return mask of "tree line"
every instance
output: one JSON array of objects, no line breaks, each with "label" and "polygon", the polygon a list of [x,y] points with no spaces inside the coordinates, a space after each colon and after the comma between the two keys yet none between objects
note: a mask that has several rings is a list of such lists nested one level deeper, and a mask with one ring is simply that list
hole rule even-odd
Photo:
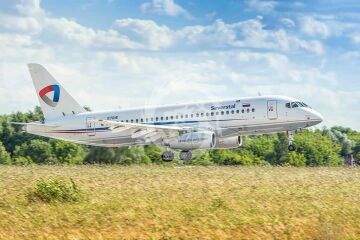
[{"label": "tree line", "polygon": [[[360,133],[349,128],[338,127],[311,130],[302,130],[293,137],[298,149],[294,152],[288,152],[288,139],[284,133],[276,134],[244,137],[244,145],[240,148],[228,150],[201,150],[195,151],[193,160],[186,164],[209,165],[268,165],[315,166],[339,166],[343,164],[346,157],[353,156],[356,164],[360,164]],[[0,164],[14,164],[18,165],[37,164],[147,164],[153,163],[162,164],[161,156],[163,148],[155,145],[114,148],[93,147],[69,142],[46,138],[24,133],[19,125],[12,125],[11,122],[29,122],[43,120],[43,115],[40,107],[36,107],[34,111],[13,113],[8,115],[0,115]]]}]

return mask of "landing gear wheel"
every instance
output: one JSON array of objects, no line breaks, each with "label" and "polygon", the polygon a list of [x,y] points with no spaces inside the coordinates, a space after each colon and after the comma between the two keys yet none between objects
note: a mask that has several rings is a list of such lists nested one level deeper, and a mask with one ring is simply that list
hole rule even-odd
[{"label": "landing gear wheel", "polygon": [[192,159],[192,152],[190,151],[181,151],[180,154],[180,159],[184,161],[188,161]]},{"label": "landing gear wheel", "polygon": [[296,145],[292,143],[288,145],[288,150],[291,152],[296,150]]},{"label": "landing gear wheel", "polygon": [[172,161],[173,159],[174,161],[174,153],[171,151],[165,151],[162,155],[162,157],[161,155],[163,161],[168,162]]},{"label": "landing gear wheel", "polygon": [[296,146],[293,142],[293,134],[297,131],[288,131],[287,133],[289,141],[288,150],[289,151],[291,152],[296,150]]}]

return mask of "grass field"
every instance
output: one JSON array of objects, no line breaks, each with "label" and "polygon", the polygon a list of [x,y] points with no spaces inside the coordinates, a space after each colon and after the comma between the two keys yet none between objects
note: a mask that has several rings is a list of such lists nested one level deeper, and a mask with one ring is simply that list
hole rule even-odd
[{"label": "grass field", "polygon": [[[17,167],[0,166],[0,239],[231,239],[360,239],[360,169],[326,168],[214,167],[187,167],[135,166],[131,167],[109,166],[76,166],[72,167],[50,166]],[[31,203],[26,200],[26,192],[41,178],[73,178],[86,194],[88,199],[79,203]]]}]

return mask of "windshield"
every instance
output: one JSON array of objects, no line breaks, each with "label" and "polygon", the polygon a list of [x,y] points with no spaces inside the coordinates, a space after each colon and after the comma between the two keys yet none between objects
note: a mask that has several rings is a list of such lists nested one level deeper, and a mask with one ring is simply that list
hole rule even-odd
[{"label": "windshield", "polygon": [[295,108],[299,107],[310,108],[312,108],[303,102],[289,102],[285,104],[286,108]]}]

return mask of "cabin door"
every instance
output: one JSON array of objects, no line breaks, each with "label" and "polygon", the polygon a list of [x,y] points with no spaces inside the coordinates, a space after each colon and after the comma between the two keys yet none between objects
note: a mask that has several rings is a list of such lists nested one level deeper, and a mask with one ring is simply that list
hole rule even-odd
[{"label": "cabin door", "polygon": [[92,117],[88,117],[86,121],[86,131],[88,136],[94,136],[96,135],[95,122],[94,120],[96,119]]},{"label": "cabin door", "polygon": [[267,111],[268,119],[273,120],[277,119],[278,118],[277,107],[277,101],[275,100],[269,100],[267,103]]}]

